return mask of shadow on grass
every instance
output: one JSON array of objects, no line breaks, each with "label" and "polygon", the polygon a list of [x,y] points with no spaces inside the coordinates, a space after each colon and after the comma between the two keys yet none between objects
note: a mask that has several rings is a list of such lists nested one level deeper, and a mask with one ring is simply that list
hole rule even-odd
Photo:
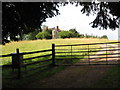
[{"label": "shadow on grass", "polygon": [[[66,67],[64,66],[57,66],[51,67],[51,65],[52,61],[48,61],[50,62],[41,62],[36,64],[30,65],[26,67],[22,67],[21,69],[21,73],[22,77],[19,79],[17,79],[18,71],[16,68],[13,72],[12,68],[8,67],[3,67],[2,70],[2,84],[3,88],[23,88],[29,84],[30,83],[37,81],[55,74],[60,71],[64,69]],[[74,60],[74,61],[67,59],[68,60],[60,61],[62,60],[58,61],[56,59],[56,64],[59,63],[67,63],[71,64],[76,62],[80,60],[78,59]],[[45,57],[35,60],[31,60],[26,62],[27,64],[33,62],[46,60],[52,58],[50,57]],[[74,56],[73,58],[79,58],[75,56]],[[66,58],[71,58],[67,56]],[[64,56],[63,58],[65,58]]]},{"label": "shadow on grass", "polygon": [[115,66],[107,72],[107,74],[100,80],[95,84],[97,85],[93,85],[95,86],[91,88],[119,88],[120,90],[119,84],[120,86],[120,81],[119,83],[120,79],[120,64],[119,64]]},{"label": "shadow on grass", "polygon": [[55,74],[56,73],[64,69],[66,67],[62,66],[56,67],[51,67],[51,68],[48,66],[47,66],[43,68],[39,68],[38,70],[38,68],[35,70],[30,72],[24,73],[23,77],[19,79],[14,78],[12,78],[16,76],[12,73],[10,76],[10,72],[8,75],[7,71],[8,71],[11,69],[7,69],[6,72],[4,69],[6,68],[3,68],[3,76],[2,79],[3,77],[2,84],[2,88],[24,88],[31,83],[36,82],[34,81],[40,80]]}]

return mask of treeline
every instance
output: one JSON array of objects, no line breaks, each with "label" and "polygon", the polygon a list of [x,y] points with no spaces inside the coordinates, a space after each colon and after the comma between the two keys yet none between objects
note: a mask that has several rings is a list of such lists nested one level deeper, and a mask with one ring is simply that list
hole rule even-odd
[{"label": "treeline", "polygon": [[43,39],[52,39],[52,30],[48,29],[44,31],[40,30],[35,29],[37,30],[34,31],[29,33],[30,34],[23,35],[23,40],[30,40]]},{"label": "treeline", "polygon": [[[107,39],[109,38],[105,35],[101,36],[102,37],[98,36],[91,35],[85,34],[86,35],[82,34],[80,34],[75,30],[77,29],[71,29],[68,31],[64,31],[58,32],[57,36],[58,34],[58,38],[63,38],[61,39],[68,38],[102,38]],[[52,39],[52,30],[50,29],[48,29],[43,31],[41,30],[42,31],[36,30],[33,32],[28,33],[30,34],[24,35],[22,36],[24,37],[23,40],[30,40],[43,39]]]},{"label": "treeline", "polygon": [[81,34],[80,34],[75,30],[77,29],[71,29],[68,31],[62,31],[58,33],[58,37],[60,38],[64,38],[62,39],[67,38],[102,38],[107,39],[109,38],[105,35],[101,36],[102,37],[98,36],[91,35],[85,34],[87,35]]}]

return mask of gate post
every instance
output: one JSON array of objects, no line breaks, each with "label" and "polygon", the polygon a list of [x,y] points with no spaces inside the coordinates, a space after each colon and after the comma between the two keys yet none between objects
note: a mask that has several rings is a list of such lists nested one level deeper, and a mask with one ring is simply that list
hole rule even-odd
[{"label": "gate post", "polygon": [[107,42],[106,45],[106,64],[108,64],[107,57]]},{"label": "gate post", "polygon": [[89,64],[90,66],[90,61],[89,50],[90,52],[89,47],[89,43],[88,46],[88,57]]},{"label": "gate post", "polygon": [[72,55],[72,44],[71,47],[71,64],[73,64]]},{"label": "gate post", "polygon": [[22,63],[23,55],[22,56],[19,52],[19,49],[16,49],[16,53],[12,53],[12,70],[17,69],[18,70],[17,74],[17,78],[20,79],[21,75],[21,67]]},{"label": "gate post", "polygon": [[55,66],[55,44],[52,44],[52,65]]},{"label": "gate post", "polygon": [[19,49],[16,49],[17,56],[18,58],[17,57],[18,61],[18,77],[20,80],[21,76],[21,59],[19,51]]}]

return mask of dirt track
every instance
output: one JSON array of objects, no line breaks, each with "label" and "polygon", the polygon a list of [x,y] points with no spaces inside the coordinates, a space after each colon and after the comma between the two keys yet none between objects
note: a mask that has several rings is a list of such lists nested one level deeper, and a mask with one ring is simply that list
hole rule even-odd
[{"label": "dirt track", "polygon": [[39,80],[36,82],[34,82],[28,86],[26,87],[33,88],[89,88],[94,86],[94,83],[95,85],[97,81],[101,79],[105,74],[106,76],[106,73],[109,69],[113,67],[114,66],[108,65],[96,65],[92,66],[72,66],[68,67],[64,70],[56,74],[51,77],[41,80]]},{"label": "dirt track", "polygon": [[39,80],[35,82],[29,83],[29,86],[25,86],[28,88],[89,88],[94,87],[94,86],[96,83],[97,82],[103,77],[106,75],[107,71],[113,67],[115,65],[88,65],[84,66],[70,66],[56,74],[50,77],[46,78],[42,80]]}]

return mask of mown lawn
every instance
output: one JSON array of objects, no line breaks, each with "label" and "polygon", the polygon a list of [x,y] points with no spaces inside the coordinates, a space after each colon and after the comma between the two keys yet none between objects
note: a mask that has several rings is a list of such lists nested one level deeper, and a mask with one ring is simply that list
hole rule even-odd
[{"label": "mown lawn", "polygon": [[66,45],[73,44],[79,44],[83,43],[81,44],[86,43],[94,43],[98,42],[96,43],[103,42],[109,42],[109,40],[105,39],[96,39],[88,38],[84,38],[82,39],[59,39],[45,40],[36,40],[26,41],[12,42],[8,44],[4,45],[0,45],[2,46],[2,54],[5,55],[3,54],[15,53],[16,52],[16,48],[19,48],[20,50],[20,52],[26,52],[30,51],[30,52],[38,50],[51,49],[52,45],[52,43],[57,44],[55,45],[59,45],[63,44],[61,45],[68,44]]}]

